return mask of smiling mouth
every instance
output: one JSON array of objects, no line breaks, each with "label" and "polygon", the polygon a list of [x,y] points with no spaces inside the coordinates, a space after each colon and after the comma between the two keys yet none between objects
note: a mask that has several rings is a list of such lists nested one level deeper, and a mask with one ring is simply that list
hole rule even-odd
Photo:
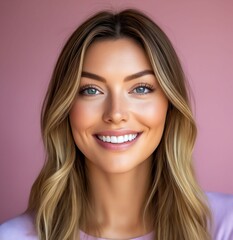
[{"label": "smiling mouth", "polygon": [[116,144],[124,143],[126,142],[130,142],[134,140],[139,134],[137,133],[135,134],[127,134],[119,136],[107,136],[97,135],[97,138],[103,142],[111,143]]}]

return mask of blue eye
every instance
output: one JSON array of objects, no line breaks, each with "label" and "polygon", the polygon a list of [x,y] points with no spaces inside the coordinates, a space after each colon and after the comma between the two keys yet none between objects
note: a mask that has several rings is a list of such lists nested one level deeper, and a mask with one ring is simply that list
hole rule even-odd
[{"label": "blue eye", "polygon": [[149,85],[148,87],[148,84],[143,85],[145,84],[139,86],[135,88],[134,88],[132,92],[135,94],[142,94],[140,95],[144,94],[147,94],[153,91],[153,87]]},{"label": "blue eye", "polygon": [[82,89],[81,87],[80,94],[83,95],[97,95],[102,93],[94,87],[88,86],[90,87],[85,87],[85,85]]},{"label": "blue eye", "polygon": [[137,89],[136,87],[134,91],[136,92],[134,93],[143,94],[150,92],[150,90],[146,87],[137,87]]}]

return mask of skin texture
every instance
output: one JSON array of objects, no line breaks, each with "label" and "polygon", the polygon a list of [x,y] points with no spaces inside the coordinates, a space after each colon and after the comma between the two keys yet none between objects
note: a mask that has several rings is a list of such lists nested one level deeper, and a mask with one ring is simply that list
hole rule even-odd
[{"label": "skin texture", "polygon": [[[75,143],[85,156],[91,188],[92,203],[95,210],[95,216],[101,228],[101,236],[108,238],[127,238],[145,234],[142,223],[142,207],[148,187],[149,182],[148,178],[153,154],[161,139],[164,128],[168,104],[168,100],[161,89],[154,75],[149,61],[143,49],[131,39],[124,38],[116,40],[95,41],[87,51],[84,59],[83,72],[80,85],[80,89],[70,112],[70,123]],[[99,140],[97,135],[109,135],[118,136],[131,133],[139,133],[134,141],[118,144],[104,143]]]}]

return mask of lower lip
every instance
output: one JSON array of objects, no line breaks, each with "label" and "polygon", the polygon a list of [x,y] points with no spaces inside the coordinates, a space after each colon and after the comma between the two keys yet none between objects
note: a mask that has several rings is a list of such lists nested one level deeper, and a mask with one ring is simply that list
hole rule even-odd
[{"label": "lower lip", "polygon": [[129,141],[122,143],[116,143],[104,142],[100,140],[96,135],[95,138],[96,139],[98,144],[102,147],[108,150],[119,151],[125,150],[132,146],[139,138],[141,135],[141,133],[138,133],[136,137],[136,138],[131,141]]}]

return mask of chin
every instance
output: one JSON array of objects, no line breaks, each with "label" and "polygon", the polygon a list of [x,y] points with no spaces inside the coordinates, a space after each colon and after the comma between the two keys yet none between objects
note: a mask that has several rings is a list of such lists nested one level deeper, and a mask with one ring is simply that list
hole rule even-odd
[{"label": "chin", "polygon": [[148,158],[144,160],[132,159],[124,160],[127,158],[110,159],[112,160],[108,162],[107,163],[105,158],[104,161],[93,162],[89,160],[87,160],[87,164],[88,168],[96,169],[97,170],[105,173],[106,174],[122,174],[131,172],[135,171],[136,172],[141,170],[145,165],[150,164],[150,161],[151,157]]}]

